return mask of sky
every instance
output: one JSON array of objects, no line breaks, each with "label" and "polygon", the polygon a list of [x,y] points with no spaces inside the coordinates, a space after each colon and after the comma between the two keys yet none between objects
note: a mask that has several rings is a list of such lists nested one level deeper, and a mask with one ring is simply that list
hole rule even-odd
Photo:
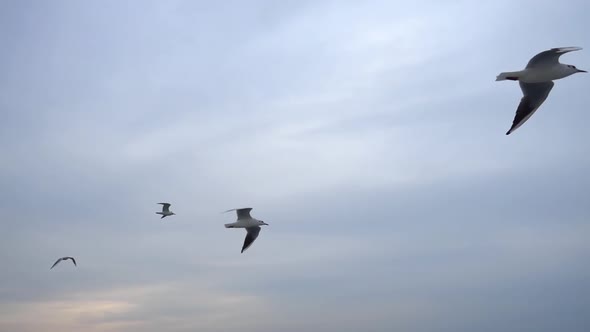
[{"label": "sky", "polygon": [[[298,331],[516,332],[587,331],[590,326],[590,177],[589,132],[590,74],[577,74],[557,82],[548,99],[527,123],[506,137],[522,94],[515,81],[494,82],[498,73],[522,69],[534,54],[553,47],[580,46],[588,49],[564,55],[560,61],[590,70],[589,1],[508,0],[488,1],[94,1],[0,1],[0,154],[0,208],[3,229],[0,235],[0,330],[13,332]],[[240,255],[245,231],[222,227],[237,218],[224,210],[252,206],[252,216],[267,222],[253,246]],[[170,202],[176,215],[160,221],[157,202]],[[49,270],[55,259],[74,255],[79,266],[64,262]]]}]

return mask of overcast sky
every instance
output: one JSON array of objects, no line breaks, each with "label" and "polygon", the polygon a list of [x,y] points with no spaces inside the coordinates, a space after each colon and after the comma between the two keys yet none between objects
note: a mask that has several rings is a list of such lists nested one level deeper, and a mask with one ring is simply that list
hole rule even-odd
[{"label": "overcast sky", "polygon": [[[0,1],[0,210],[3,228],[0,237],[0,331],[17,332],[346,331],[467,332],[587,332],[590,326],[590,149],[590,75],[580,73],[557,82],[547,101],[528,122],[508,137],[507,132],[522,94],[515,81],[494,82],[497,73],[522,69],[534,54],[552,47],[579,46],[588,49],[563,56],[560,61],[590,70],[590,2],[533,0],[461,1],[14,1]],[[236,218],[226,209],[253,206],[252,216],[268,223],[250,249],[240,255],[245,230],[223,228]],[[155,213],[165,200],[178,215],[161,220]],[[69,255],[76,257],[78,268],[66,261],[49,271],[56,258]]]}]

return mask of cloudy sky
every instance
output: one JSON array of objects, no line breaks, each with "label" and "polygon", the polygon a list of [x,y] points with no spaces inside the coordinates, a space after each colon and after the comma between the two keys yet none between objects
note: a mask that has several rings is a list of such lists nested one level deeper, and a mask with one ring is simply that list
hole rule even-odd
[{"label": "cloudy sky", "polygon": [[[555,331],[586,332],[590,324],[590,167],[589,140],[590,75],[578,74],[558,82],[541,109],[513,135],[505,136],[522,93],[515,82],[494,82],[498,72],[522,69],[533,55],[550,47],[579,46],[589,49],[568,54],[560,60],[590,70],[590,2],[534,0],[460,1],[0,1],[0,111],[0,209],[3,227],[0,237],[0,330],[15,332],[348,331],[469,332]],[[240,255],[245,231],[222,227],[236,216],[222,210],[251,206],[253,216],[268,222],[252,247]],[[161,201],[170,201],[176,216],[162,220],[155,214]],[[78,268],[66,262],[49,271],[56,257],[76,256]]]}]

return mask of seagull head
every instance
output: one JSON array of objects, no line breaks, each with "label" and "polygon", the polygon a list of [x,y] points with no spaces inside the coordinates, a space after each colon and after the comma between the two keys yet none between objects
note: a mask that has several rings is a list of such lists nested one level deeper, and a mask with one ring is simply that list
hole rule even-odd
[{"label": "seagull head", "polygon": [[263,221],[259,220],[258,221],[259,225],[269,225]]},{"label": "seagull head", "polygon": [[577,73],[587,73],[587,71],[579,69],[572,65],[567,65],[567,66],[570,70],[571,72],[572,70],[572,74]]}]

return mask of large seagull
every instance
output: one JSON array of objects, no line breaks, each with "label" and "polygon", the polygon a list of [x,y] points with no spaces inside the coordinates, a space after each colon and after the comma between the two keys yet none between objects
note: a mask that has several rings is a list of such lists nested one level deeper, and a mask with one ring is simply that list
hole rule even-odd
[{"label": "large seagull", "polygon": [[225,228],[245,228],[247,232],[241,252],[242,253],[251,246],[258,236],[261,229],[260,226],[268,224],[263,221],[256,219],[251,217],[250,212],[253,208],[241,208],[237,209],[231,209],[224,212],[236,211],[237,215],[237,221],[229,224],[225,224]]},{"label": "large seagull", "polygon": [[560,56],[569,52],[581,50],[583,48],[575,47],[562,47],[548,50],[535,55],[529,62],[524,70],[513,72],[504,72],[497,76],[496,81],[507,80],[519,81],[523,96],[517,109],[516,114],[511,127],[506,134],[507,136],[525,123],[535,112],[541,105],[545,101],[554,85],[553,80],[561,79],[577,73],[586,73],[586,71],[579,69],[572,65],[563,64],[559,62]]}]

